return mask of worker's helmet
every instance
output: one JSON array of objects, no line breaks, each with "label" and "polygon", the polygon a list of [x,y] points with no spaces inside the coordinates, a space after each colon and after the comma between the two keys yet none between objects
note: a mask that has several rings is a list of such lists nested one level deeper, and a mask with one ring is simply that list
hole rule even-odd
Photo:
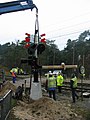
[{"label": "worker's helmet", "polygon": [[52,71],[51,73],[48,74],[53,75]]},{"label": "worker's helmet", "polygon": [[61,74],[60,70],[58,73],[59,74]]},{"label": "worker's helmet", "polygon": [[49,75],[51,72],[52,71],[49,71]]},{"label": "worker's helmet", "polygon": [[52,77],[53,73],[49,73],[49,77]]}]

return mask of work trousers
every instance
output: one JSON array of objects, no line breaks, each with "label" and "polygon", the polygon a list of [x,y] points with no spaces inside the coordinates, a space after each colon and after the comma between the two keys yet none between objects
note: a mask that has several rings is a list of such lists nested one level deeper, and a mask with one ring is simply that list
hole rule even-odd
[{"label": "work trousers", "polygon": [[11,78],[13,79],[13,83],[17,82],[16,81],[16,77]]},{"label": "work trousers", "polygon": [[61,93],[62,86],[58,86],[58,92]]},{"label": "work trousers", "polygon": [[76,88],[71,88],[72,94],[73,103],[75,103],[75,97],[77,97],[77,100],[79,98],[76,92]]},{"label": "work trousers", "polygon": [[52,96],[55,101],[56,99],[56,90],[48,90],[49,94],[49,97],[52,98]]}]

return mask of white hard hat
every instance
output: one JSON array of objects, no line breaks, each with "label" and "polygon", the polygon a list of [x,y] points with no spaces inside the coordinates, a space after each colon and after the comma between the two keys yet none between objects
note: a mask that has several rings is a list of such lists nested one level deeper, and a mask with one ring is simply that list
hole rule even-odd
[{"label": "white hard hat", "polygon": [[49,73],[49,75],[53,75],[53,73]]},{"label": "white hard hat", "polygon": [[48,72],[51,73],[51,71]]}]

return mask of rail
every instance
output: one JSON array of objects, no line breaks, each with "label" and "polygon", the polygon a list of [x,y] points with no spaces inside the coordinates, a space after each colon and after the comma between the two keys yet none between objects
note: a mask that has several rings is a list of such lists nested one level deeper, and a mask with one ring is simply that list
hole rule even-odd
[{"label": "rail", "polygon": [[[88,83],[82,83],[84,84],[78,83],[77,89],[75,89],[79,92],[82,92],[80,91],[85,92],[90,92],[90,82]],[[70,82],[68,81],[64,81],[64,83],[62,87],[63,90],[71,90],[70,86]],[[42,87],[46,88],[45,87],[45,82],[43,82],[42,85]],[[82,88],[82,86],[83,86],[83,87]]]},{"label": "rail", "polygon": [[[76,90],[79,92],[81,92],[81,88],[83,92],[90,91],[90,83],[83,83],[81,87],[81,83],[78,83],[78,86]],[[64,86],[63,84],[62,89],[67,90],[71,90],[70,87],[70,82],[64,82]],[[83,89],[82,87],[83,85]]]}]

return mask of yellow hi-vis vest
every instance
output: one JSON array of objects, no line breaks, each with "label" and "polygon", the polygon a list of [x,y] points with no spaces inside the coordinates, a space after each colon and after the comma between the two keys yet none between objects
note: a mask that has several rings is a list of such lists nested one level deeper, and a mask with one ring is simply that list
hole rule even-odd
[{"label": "yellow hi-vis vest", "polygon": [[57,77],[57,86],[62,86],[63,84],[63,80],[64,82],[63,76],[59,75]]},{"label": "yellow hi-vis vest", "polygon": [[73,84],[73,88],[76,88],[77,86],[77,77],[75,75],[75,77],[71,79],[74,83]]},{"label": "yellow hi-vis vest", "polygon": [[55,88],[56,86],[56,80],[54,76],[50,77],[48,79],[48,88]]}]

